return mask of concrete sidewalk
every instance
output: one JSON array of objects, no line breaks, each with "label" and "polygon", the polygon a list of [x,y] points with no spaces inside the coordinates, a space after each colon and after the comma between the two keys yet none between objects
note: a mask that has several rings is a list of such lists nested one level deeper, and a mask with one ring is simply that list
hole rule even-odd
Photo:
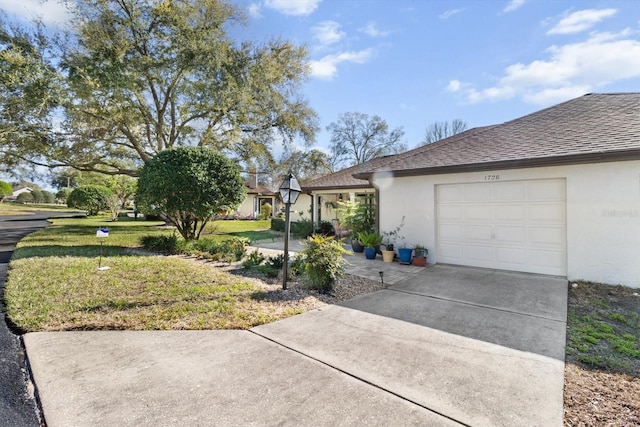
[{"label": "concrete sidewalk", "polygon": [[[433,266],[387,289],[246,331],[68,332],[27,334],[24,339],[47,424],[51,427],[97,425],[139,426],[212,425],[326,425],[337,426],[386,425],[562,426],[563,352],[566,311],[566,280],[549,277],[462,268]],[[541,341],[527,347],[525,341]]]}]

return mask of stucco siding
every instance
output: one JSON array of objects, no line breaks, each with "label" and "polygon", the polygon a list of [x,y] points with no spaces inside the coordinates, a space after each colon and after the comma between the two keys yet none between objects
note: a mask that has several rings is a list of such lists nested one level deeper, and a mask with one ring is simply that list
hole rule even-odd
[{"label": "stucco siding", "polygon": [[385,231],[394,229],[405,215],[405,225],[402,230],[408,243],[425,245],[429,250],[429,263],[438,263],[436,228],[435,185],[446,184],[484,182],[495,180],[500,182],[526,180],[561,178],[566,181],[567,213],[567,276],[569,280],[585,280],[613,284],[620,284],[640,288],[640,161],[606,163],[462,173],[400,178],[384,177],[376,178],[374,182],[380,191],[380,230]]}]

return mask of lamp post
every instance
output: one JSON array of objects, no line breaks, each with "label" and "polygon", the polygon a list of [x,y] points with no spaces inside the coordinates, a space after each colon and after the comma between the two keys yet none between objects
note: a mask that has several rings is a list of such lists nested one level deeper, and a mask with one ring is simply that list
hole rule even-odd
[{"label": "lamp post", "polygon": [[279,188],[279,192],[282,200],[285,205],[285,229],[284,252],[283,277],[283,289],[287,290],[288,268],[288,261],[289,257],[288,250],[290,227],[290,208],[291,204],[295,203],[301,192],[301,188],[293,174],[289,173]]}]

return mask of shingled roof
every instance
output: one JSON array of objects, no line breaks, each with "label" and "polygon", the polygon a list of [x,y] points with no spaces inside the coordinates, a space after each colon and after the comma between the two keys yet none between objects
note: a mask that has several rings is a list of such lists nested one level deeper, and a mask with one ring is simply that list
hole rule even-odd
[{"label": "shingled roof", "polygon": [[383,156],[330,174],[312,180],[301,185],[303,191],[322,190],[372,188],[367,180],[354,178],[354,174],[364,172],[384,164],[390,160],[393,156]]},{"label": "shingled roof", "polygon": [[403,176],[510,168],[545,166],[640,159],[640,93],[622,93],[618,94],[589,94],[502,124],[472,129],[428,145],[388,158],[384,162],[372,163],[354,172],[355,178],[368,179],[374,172],[382,170],[390,171],[396,176]]}]

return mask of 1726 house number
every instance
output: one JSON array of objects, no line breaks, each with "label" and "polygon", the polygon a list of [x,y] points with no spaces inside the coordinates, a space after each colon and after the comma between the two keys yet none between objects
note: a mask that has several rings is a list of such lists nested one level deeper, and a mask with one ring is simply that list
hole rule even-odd
[{"label": "1726 house number", "polygon": [[484,178],[485,181],[495,181],[500,180],[500,175],[485,175]]}]

